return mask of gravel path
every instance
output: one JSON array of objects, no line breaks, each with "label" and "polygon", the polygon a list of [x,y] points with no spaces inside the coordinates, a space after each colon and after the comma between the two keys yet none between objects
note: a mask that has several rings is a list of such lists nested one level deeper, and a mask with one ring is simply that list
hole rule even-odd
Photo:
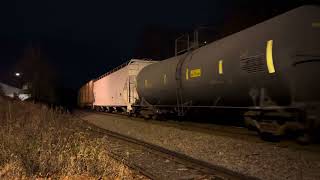
[{"label": "gravel path", "polygon": [[238,172],[263,179],[301,179],[305,180],[310,179],[320,179],[320,153],[315,153],[307,151],[290,149],[279,147],[265,143],[254,143],[243,140],[220,136],[205,134],[204,133],[178,129],[173,127],[167,127],[156,124],[131,120],[125,117],[109,115],[89,114],[82,118],[100,127],[158,145],[177,152],[183,153],[195,158],[207,161],[213,164],[219,165]]}]

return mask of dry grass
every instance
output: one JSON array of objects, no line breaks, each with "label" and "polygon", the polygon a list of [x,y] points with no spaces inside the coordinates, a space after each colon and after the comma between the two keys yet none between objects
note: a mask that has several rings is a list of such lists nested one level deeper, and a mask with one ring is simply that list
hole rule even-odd
[{"label": "dry grass", "polygon": [[72,118],[69,114],[61,109],[51,109],[41,105],[37,105],[30,103],[15,102],[3,99],[0,95],[0,179],[34,179],[38,178],[67,179],[95,179],[99,178],[106,179],[132,179],[141,177],[122,164],[109,157],[106,137],[98,137],[94,135],[81,126],[81,122]]}]

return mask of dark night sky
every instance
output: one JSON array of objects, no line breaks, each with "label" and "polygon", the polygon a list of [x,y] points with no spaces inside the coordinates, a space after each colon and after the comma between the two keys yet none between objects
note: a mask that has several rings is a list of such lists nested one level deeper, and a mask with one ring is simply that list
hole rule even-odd
[{"label": "dark night sky", "polygon": [[[292,8],[305,2],[294,0],[289,1],[281,0],[258,1],[204,0],[184,0],[180,1],[170,0],[160,0],[114,1],[54,0],[50,1],[40,0],[28,0],[15,1],[11,0],[0,3],[0,72],[9,72],[27,47],[32,43],[40,47],[41,51],[59,72],[60,76],[63,80],[66,87],[77,88],[83,83],[104,73],[116,66],[134,57],[142,57],[155,55],[160,52],[147,52],[148,42],[143,40],[152,36],[157,36],[163,32],[177,31],[183,29],[191,29],[197,26],[210,24],[218,29],[232,32],[244,27],[236,26],[230,30],[231,26],[244,22],[246,17],[250,17],[255,20],[243,24],[249,24]],[[149,27],[159,27],[159,32],[146,33]],[[175,40],[163,33],[163,36],[173,43]],[[168,50],[174,52],[173,48]],[[261,17],[260,19],[251,17]]]}]

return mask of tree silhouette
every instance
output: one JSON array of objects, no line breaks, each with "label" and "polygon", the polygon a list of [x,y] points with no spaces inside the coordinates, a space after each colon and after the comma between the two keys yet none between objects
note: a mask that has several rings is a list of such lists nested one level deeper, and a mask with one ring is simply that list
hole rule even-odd
[{"label": "tree silhouette", "polygon": [[45,57],[42,55],[39,47],[29,46],[31,47],[26,48],[24,53],[22,57],[18,62],[16,66],[16,72],[21,72],[21,81],[25,84],[29,84],[29,92],[32,96],[35,101],[40,101],[50,103],[55,103],[56,99],[56,95],[55,91],[56,85],[56,78],[53,68]]},{"label": "tree silhouette", "polygon": [[3,96],[4,94],[3,88],[1,84],[0,86],[0,96]]},{"label": "tree silhouette", "polygon": [[227,7],[226,12],[225,23],[223,24],[221,38],[231,34],[235,33],[271,18],[286,12],[302,5],[311,4],[320,5],[320,0],[300,0],[282,1],[278,1],[274,0],[266,1],[261,2],[261,1],[244,0],[242,1],[234,1]]}]

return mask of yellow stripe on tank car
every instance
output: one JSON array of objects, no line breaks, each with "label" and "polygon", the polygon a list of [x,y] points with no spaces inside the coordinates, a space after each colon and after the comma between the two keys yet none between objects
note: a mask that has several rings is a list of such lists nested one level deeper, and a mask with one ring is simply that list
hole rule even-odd
[{"label": "yellow stripe on tank car", "polygon": [[152,83],[147,80],[145,80],[144,83],[144,87],[147,88],[152,88]]},{"label": "yellow stripe on tank car", "polygon": [[312,25],[313,28],[320,28],[320,22],[313,22]]},{"label": "yellow stripe on tank car", "polygon": [[223,74],[223,60],[219,60],[219,64],[218,69],[219,67],[218,71],[219,69],[219,74]]},{"label": "yellow stripe on tank car", "polygon": [[270,73],[275,73],[275,69],[273,61],[273,40],[269,40],[267,43],[266,54],[266,59],[268,71]]},{"label": "yellow stripe on tank car", "polygon": [[148,86],[148,80],[145,80],[144,83],[144,87],[147,88]]},{"label": "yellow stripe on tank car", "polygon": [[189,70],[190,69],[186,68],[186,80],[190,79],[189,78]]}]

